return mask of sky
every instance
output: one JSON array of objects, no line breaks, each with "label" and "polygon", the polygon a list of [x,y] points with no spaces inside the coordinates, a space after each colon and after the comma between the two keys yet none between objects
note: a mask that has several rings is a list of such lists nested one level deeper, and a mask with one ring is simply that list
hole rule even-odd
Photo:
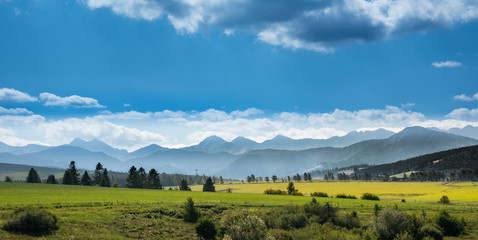
[{"label": "sky", "polygon": [[0,0],[0,141],[15,146],[30,144],[56,145],[65,144],[78,137],[87,140],[97,138],[115,147],[133,150],[152,143],[168,147],[180,147],[195,144],[212,134],[230,141],[239,135],[261,142],[279,134],[293,138],[325,138],[344,135],[348,132],[384,128],[397,131],[409,126],[434,127],[444,129],[478,125],[478,2],[473,0],[275,0],[173,0]]}]

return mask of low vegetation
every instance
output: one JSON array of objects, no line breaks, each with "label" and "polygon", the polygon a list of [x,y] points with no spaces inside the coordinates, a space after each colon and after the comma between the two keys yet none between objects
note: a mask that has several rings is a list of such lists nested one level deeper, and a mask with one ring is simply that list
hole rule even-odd
[{"label": "low vegetation", "polygon": [[361,197],[361,199],[365,200],[369,200],[380,201],[380,199],[378,195],[371,193],[364,193]]},{"label": "low vegetation", "polygon": [[323,197],[327,198],[328,196],[328,194],[324,192],[314,192],[309,195],[312,197]]},{"label": "low vegetation", "polygon": [[353,195],[342,193],[339,194],[338,195],[337,193],[336,198],[341,198],[352,199],[356,199],[358,198],[354,195]]},{"label": "low vegetation", "polygon": [[25,234],[34,235],[38,235],[47,234],[53,231],[58,229],[57,218],[54,214],[42,209],[38,209],[29,207],[16,210],[10,220],[9,220],[3,225],[3,229],[7,231]]}]

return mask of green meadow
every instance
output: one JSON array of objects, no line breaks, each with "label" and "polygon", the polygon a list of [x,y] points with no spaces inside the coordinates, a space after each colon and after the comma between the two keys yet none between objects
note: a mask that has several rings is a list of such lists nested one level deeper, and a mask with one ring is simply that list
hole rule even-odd
[{"label": "green meadow", "polygon": [[[221,192],[209,193],[197,191],[187,192],[180,191],[113,188],[17,183],[1,183],[0,185],[0,226],[7,222],[15,210],[23,207],[30,206],[45,209],[55,214],[59,220],[59,229],[48,235],[32,236],[8,232],[0,230],[0,239],[125,239],[132,238],[155,239],[198,239],[194,229],[194,225],[183,221],[181,206],[188,197],[192,197],[203,216],[210,216],[219,225],[221,217],[229,212],[241,209],[247,209],[260,215],[266,215],[269,211],[295,205],[303,205],[310,202],[312,198],[307,196],[269,195],[261,194],[258,189],[270,188],[270,184],[232,184],[216,185],[217,191],[231,187],[241,191],[231,193]],[[455,216],[466,219],[467,225],[466,234],[456,238],[448,237],[444,239],[478,239],[478,199],[465,195],[464,199],[460,199],[460,195],[450,192],[451,205],[442,205],[435,201],[408,201],[404,203],[391,199],[377,202],[373,201],[356,199],[316,198],[321,203],[327,203],[338,208],[341,214],[356,211],[362,223],[363,228],[367,228],[373,219],[375,203],[384,208],[396,208],[408,213],[433,218],[443,207]],[[321,184],[322,189],[327,189],[324,185],[332,185],[336,191],[347,193],[351,190],[347,183],[337,184],[320,182],[297,184],[299,191],[306,188],[304,184],[309,184],[308,188],[313,189],[314,185]],[[303,235],[311,229],[305,228],[307,230],[289,230],[296,239],[307,239],[312,235]],[[414,192],[412,183],[401,183],[403,193]],[[339,236],[352,236],[352,230],[339,230],[337,239],[347,239]],[[374,184],[379,189],[386,189],[386,185],[371,182],[366,184],[372,193]],[[465,183],[465,187],[474,187],[474,183]],[[397,188],[396,183],[391,183],[390,189]],[[201,186],[192,186],[193,190],[198,190]],[[282,184],[277,184],[275,188],[283,187]],[[252,189],[247,193],[248,188]]]}]

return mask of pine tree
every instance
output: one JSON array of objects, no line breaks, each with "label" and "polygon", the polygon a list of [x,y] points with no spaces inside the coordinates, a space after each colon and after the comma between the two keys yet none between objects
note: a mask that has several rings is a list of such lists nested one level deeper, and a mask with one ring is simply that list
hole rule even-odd
[{"label": "pine tree", "polygon": [[159,176],[159,174],[154,168],[149,171],[148,180],[149,178],[149,188],[154,189],[162,189],[162,187]]},{"label": "pine tree", "polygon": [[88,173],[86,170],[83,174],[82,178],[81,179],[81,185],[87,186],[91,186],[92,184],[91,178],[90,178]]},{"label": "pine tree", "polygon": [[13,182],[13,180],[8,176],[5,177],[5,182]]},{"label": "pine tree", "polygon": [[80,174],[76,168],[75,163],[75,161],[71,161],[69,166],[67,170],[65,172],[63,180],[63,184],[75,185],[79,185],[80,181],[79,180],[79,176]]},{"label": "pine tree", "polygon": [[100,185],[102,170],[103,172],[103,167],[101,163],[99,161],[96,166],[96,168],[94,174],[94,181],[95,185]]},{"label": "pine tree", "polygon": [[67,170],[65,170],[62,180],[62,184],[72,185],[70,184],[72,184],[71,181],[72,183],[70,172]]},{"label": "pine tree", "polygon": [[57,179],[56,181],[55,175],[49,175],[46,181],[46,184],[58,184]]},{"label": "pine tree", "polygon": [[142,167],[140,167],[138,171],[139,179],[139,184],[138,188],[145,188],[147,184],[146,185],[147,179],[147,175],[144,168]]},{"label": "pine tree", "polygon": [[287,191],[289,195],[291,195],[298,190],[295,189],[295,187],[293,182],[289,182],[288,186],[287,187]]},{"label": "pine tree", "polygon": [[139,177],[137,169],[136,170],[135,166],[132,166],[129,171],[129,174],[127,180],[127,187],[132,188],[138,188],[139,186]]},{"label": "pine tree", "polygon": [[265,180],[268,184],[269,180],[270,180],[268,176],[267,177],[266,175]]},{"label": "pine tree", "polygon": [[180,187],[180,191],[191,191],[191,189],[188,185],[188,183],[186,179],[182,179],[184,180],[181,180]]},{"label": "pine tree", "polygon": [[223,177],[221,175],[219,179],[220,183],[220,184],[224,184]]},{"label": "pine tree", "polygon": [[110,180],[108,176],[108,172],[106,168],[104,168],[101,176],[100,185],[102,187],[111,187],[111,185]]},{"label": "pine tree", "polygon": [[29,171],[27,178],[27,183],[41,183],[40,177],[39,176],[37,172],[34,168],[31,168]]},{"label": "pine tree", "polygon": [[203,192],[215,192],[215,187],[211,178],[210,176],[206,181],[204,185],[203,186]]},{"label": "pine tree", "polygon": [[304,181],[307,181],[308,180],[308,176],[306,172],[304,172],[303,177]]}]

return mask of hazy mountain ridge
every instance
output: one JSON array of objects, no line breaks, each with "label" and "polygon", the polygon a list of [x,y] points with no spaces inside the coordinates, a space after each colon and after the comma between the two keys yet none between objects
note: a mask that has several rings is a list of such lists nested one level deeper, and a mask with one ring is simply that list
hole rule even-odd
[{"label": "hazy mountain ridge", "polygon": [[[385,138],[361,141],[344,147],[322,147],[297,150],[269,149],[269,147],[304,147],[312,144],[336,141],[343,143],[345,139],[354,139],[365,138],[359,135],[365,132],[352,132],[343,137],[338,137],[325,140],[307,139],[296,140],[281,136],[261,143],[240,137],[228,142],[216,136],[211,136],[197,145],[180,149],[169,149],[153,144],[129,153],[124,150],[116,149],[98,140],[89,141],[75,140],[70,144],[54,147],[47,147],[43,150],[36,152],[16,155],[9,153],[0,153],[0,162],[18,164],[25,164],[37,166],[63,168],[67,167],[70,161],[76,161],[79,168],[94,169],[97,162],[101,162],[108,169],[118,171],[126,171],[133,165],[147,169],[154,168],[161,172],[173,173],[175,171],[188,174],[202,174],[241,178],[253,173],[258,176],[275,175],[282,176],[300,173],[312,168],[333,168],[365,163],[370,164],[377,164],[388,163],[430,153],[456,148],[478,144],[478,140],[443,132],[417,127],[411,127]],[[390,133],[385,130],[378,130],[383,137]],[[375,131],[368,132],[366,138],[377,135]],[[118,155],[117,159],[110,155]],[[108,153],[97,150],[104,150]]]}]

